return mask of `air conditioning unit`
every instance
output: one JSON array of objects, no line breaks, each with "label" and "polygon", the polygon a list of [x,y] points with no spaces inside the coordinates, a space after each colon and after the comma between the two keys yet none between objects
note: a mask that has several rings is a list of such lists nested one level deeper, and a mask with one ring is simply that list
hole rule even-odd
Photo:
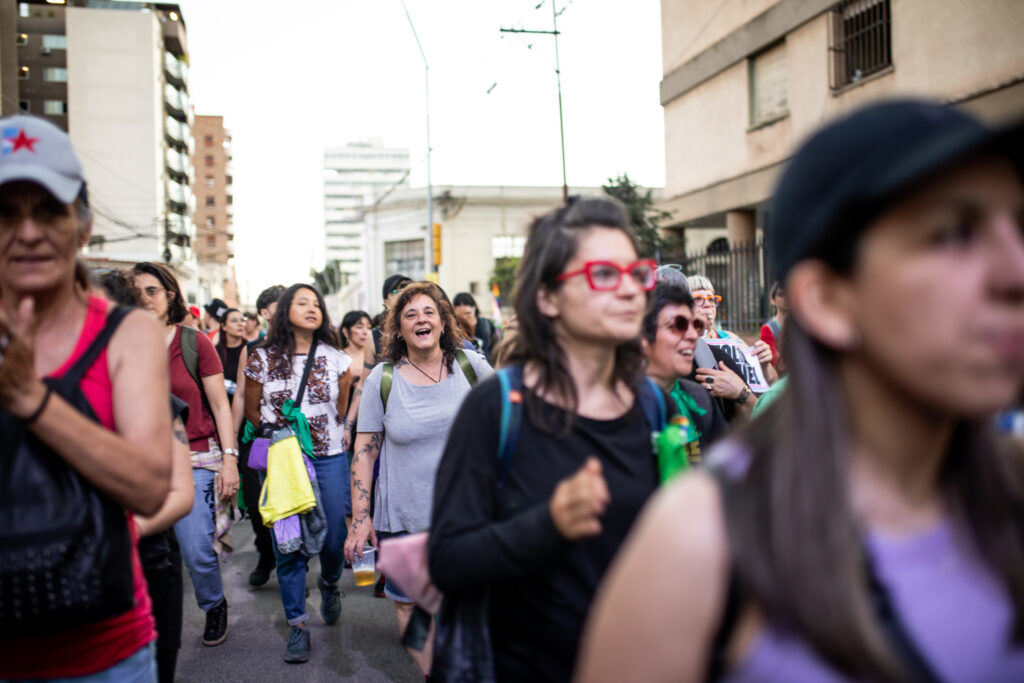
[{"label": "air conditioning unit", "polygon": [[46,47],[45,46],[40,48],[40,53],[43,55],[50,55],[52,50],[50,49],[52,48]]}]

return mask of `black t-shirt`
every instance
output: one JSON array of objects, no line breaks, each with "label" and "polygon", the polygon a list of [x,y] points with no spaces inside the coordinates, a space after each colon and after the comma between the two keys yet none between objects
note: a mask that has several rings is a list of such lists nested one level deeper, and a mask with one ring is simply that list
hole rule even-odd
[{"label": "black t-shirt", "polygon": [[[708,345],[717,362],[725,362],[726,366],[735,373],[742,378],[743,374],[742,370],[734,360],[729,355],[725,350],[718,346],[714,346]],[[737,411],[737,405],[734,399],[716,398],[718,404],[722,414],[727,422],[731,422],[736,417]],[[687,379],[696,381],[696,373],[698,368],[695,363]]]},{"label": "black t-shirt", "polygon": [[[491,586],[491,630],[498,680],[568,681],[571,677],[583,626],[598,585],[645,502],[658,486],[657,463],[651,447],[651,432],[638,402],[620,419],[601,421],[576,416],[569,434],[551,435],[538,431],[524,406],[522,425],[504,489],[498,494],[501,394],[498,378],[489,378],[470,391],[455,420],[437,473],[429,554],[432,579],[441,590],[450,594]],[[601,520],[602,534],[570,544],[556,529],[547,508],[557,483],[574,474],[592,454],[600,459],[612,501]],[[545,409],[558,420],[565,414],[559,407],[545,403]],[[676,413],[672,399],[664,396],[669,415]]]}]

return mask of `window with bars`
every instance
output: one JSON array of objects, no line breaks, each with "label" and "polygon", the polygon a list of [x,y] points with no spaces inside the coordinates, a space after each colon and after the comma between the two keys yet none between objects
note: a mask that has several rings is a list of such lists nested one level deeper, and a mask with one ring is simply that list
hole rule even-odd
[{"label": "window with bars", "polygon": [[414,280],[421,280],[425,278],[426,272],[426,254],[424,240],[419,239],[390,242],[384,243],[385,272],[389,274],[394,273],[402,273]]},{"label": "window with bars", "polygon": [[829,52],[831,60],[830,76],[832,89],[836,90],[855,83],[872,74],[892,66],[890,0],[844,0],[832,8],[830,13],[831,37]]}]

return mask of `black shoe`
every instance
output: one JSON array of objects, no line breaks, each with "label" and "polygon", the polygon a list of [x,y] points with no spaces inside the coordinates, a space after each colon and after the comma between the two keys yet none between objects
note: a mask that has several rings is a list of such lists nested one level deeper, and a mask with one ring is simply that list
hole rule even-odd
[{"label": "black shoe", "polygon": [[227,629],[228,607],[226,599],[222,599],[220,603],[206,612],[206,624],[203,637],[203,644],[206,646],[216,646],[226,641]]},{"label": "black shoe", "polygon": [[318,587],[321,593],[321,602],[320,613],[325,623],[329,625],[336,623],[340,617],[342,609],[341,600],[341,593],[336,583],[335,585],[326,584],[321,576],[318,580]]},{"label": "black shoe", "polygon": [[381,574],[379,579],[375,585],[374,590],[374,596],[378,598],[386,598],[385,587],[386,578],[385,575]]},{"label": "black shoe", "polygon": [[298,626],[292,626],[291,628],[289,640],[283,660],[288,663],[302,663],[308,661],[310,654],[310,635],[308,630]]},{"label": "black shoe", "polygon": [[267,583],[270,577],[270,572],[274,569],[274,565],[264,566],[261,562],[250,574],[248,579],[250,586],[257,587],[261,586]]}]

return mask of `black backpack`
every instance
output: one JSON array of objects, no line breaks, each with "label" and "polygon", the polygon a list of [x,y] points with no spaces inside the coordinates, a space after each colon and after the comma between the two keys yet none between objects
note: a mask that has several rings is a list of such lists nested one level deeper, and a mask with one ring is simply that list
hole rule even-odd
[{"label": "black backpack", "polygon": [[[96,488],[16,418],[6,411],[0,411],[0,636],[58,632],[121,614],[134,606],[134,585],[132,567],[132,546],[125,510]],[[46,385],[93,422],[98,419],[78,384],[86,370],[92,365],[130,309],[118,306],[111,312],[102,331],[62,378],[45,378]]]}]

